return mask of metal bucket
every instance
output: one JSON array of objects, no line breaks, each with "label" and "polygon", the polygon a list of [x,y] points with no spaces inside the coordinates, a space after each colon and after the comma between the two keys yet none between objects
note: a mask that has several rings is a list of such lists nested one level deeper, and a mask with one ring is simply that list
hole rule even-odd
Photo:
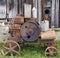
[{"label": "metal bucket", "polygon": [[49,30],[49,21],[45,20],[41,22],[41,29],[42,31],[46,31]]}]

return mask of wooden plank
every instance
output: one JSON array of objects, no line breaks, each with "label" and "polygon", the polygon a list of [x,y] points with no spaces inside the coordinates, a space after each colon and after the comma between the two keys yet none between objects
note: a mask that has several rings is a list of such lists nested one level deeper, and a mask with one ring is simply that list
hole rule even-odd
[{"label": "wooden plank", "polygon": [[59,25],[59,0],[56,0],[56,17],[55,15],[56,18],[55,23],[55,27],[58,27]]},{"label": "wooden plank", "polygon": [[37,11],[38,9],[37,13],[38,11],[37,15],[38,19],[38,23],[41,24],[42,17],[41,19],[42,15],[41,16],[42,12],[41,5],[41,0],[38,0],[38,2]]},{"label": "wooden plank", "polygon": [[52,8],[51,19],[51,27],[55,26],[54,25],[54,21],[55,17],[54,19],[55,15],[55,0],[52,0]]},{"label": "wooden plank", "polygon": [[18,13],[17,8],[17,0],[12,0],[14,1],[10,0],[7,0],[7,12],[8,16],[6,17],[11,18],[12,18]]},{"label": "wooden plank", "polygon": [[1,0],[0,3],[0,18],[6,18],[6,0]]}]

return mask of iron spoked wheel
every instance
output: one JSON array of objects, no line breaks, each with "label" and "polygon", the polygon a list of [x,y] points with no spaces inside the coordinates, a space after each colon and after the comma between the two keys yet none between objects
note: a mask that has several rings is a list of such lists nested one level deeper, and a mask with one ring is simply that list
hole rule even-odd
[{"label": "iron spoked wheel", "polygon": [[18,43],[12,40],[8,40],[7,43],[4,43],[2,49],[3,49],[2,52],[3,56],[7,55],[14,56],[15,54],[20,55],[20,47]]},{"label": "iron spoked wheel", "polygon": [[58,51],[57,52],[57,48],[53,47],[47,47],[45,51],[45,56],[56,56]]}]

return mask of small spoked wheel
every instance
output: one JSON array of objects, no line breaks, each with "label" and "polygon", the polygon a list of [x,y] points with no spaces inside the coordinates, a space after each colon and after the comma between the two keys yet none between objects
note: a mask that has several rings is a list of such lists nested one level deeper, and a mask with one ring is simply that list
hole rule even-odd
[{"label": "small spoked wheel", "polygon": [[57,54],[57,48],[53,47],[47,47],[45,51],[45,56],[56,56]]},{"label": "small spoked wheel", "polygon": [[17,54],[18,55],[20,55],[20,47],[18,43],[12,40],[8,40],[6,44],[5,42],[2,47],[2,53],[4,56],[7,55],[13,56]]}]

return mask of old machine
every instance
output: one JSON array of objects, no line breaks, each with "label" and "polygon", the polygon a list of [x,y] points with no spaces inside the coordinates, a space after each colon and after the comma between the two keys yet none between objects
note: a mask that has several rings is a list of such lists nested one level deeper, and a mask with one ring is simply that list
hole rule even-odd
[{"label": "old machine", "polygon": [[[10,54],[13,55],[13,53],[15,53],[19,55],[20,54],[20,48],[22,44],[26,42],[39,42],[39,43],[44,43],[46,45],[46,49],[45,49],[45,55],[50,55],[50,56],[57,55],[57,48],[54,40],[56,39],[56,34],[55,34],[55,31],[51,29],[47,31],[41,31],[41,28],[39,26],[37,22],[37,19],[36,18],[31,18],[31,19],[29,19],[27,22],[24,22],[24,17],[20,15],[17,15],[14,17],[14,23],[11,25],[9,33],[10,32],[11,36],[10,38],[8,38],[7,43],[5,43],[3,44],[3,52],[2,53],[4,55]],[[15,48],[18,48],[18,51],[17,50],[15,50]],[[4,51],[6,49],[6,51]],[[7,44],[7,43],[9,43]]]}]

